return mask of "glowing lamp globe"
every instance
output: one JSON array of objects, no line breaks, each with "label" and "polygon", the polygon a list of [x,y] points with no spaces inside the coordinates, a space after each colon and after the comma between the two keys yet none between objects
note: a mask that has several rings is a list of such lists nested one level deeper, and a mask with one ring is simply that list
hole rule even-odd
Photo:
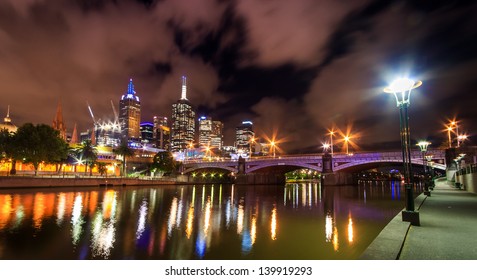
[{"label": "glowing lamp globe", "polygon": [[411,79],[407,78],[400,78],[393,81],[390,86],[386,87],[383,92],[389,93],[393,93],[396,99],[396,102],[398,107],[404,104],[410,104],[410,100],[411,90],[416,88],[423,84],[422,83],[421,81],[415,81]]}]

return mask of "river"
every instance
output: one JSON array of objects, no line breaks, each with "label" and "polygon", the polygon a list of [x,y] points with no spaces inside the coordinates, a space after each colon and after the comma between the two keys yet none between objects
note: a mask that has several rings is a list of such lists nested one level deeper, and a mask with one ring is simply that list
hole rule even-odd
[{"label": "river", "polygon": [[[224,260],[263,260],[267,259],[318,260],[357,259],[390,220],[404,208],[404,188],[399,182],[373,182],[369,181],[355,186],[322,186],[318,183],[301,183],[282,186],[234,185],[172,185],[152,187],[101,187],[13,189],[0,191],[0,259],[58,260],[69,259],[145,259],[192,260],[201,259]],[[419,193],[423,190],[414,190]]]}]

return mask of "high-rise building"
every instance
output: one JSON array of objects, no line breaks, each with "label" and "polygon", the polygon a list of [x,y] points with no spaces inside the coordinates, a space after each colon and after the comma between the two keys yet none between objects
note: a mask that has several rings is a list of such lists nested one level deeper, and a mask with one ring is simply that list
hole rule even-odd
[{"label": "high-rise building", "polygon": [[156,148],[167,150],[171,149],[170,148],[170,128],[168,124],[168,120],[167,117],[162,117],[154,116],[153,123],[153,136],[155,143]]},{"label": "high-rise building", "polygon": [[212,126],[212,118],[203,116],[199,118],[199,146],[204,147],[209,147],[211,146]]},{"label": "high-rise building", "polygon": [[114,116],[114,120],[106,119],[103,120],[99,119],[95,119],[92,108],[88,103],[88,108],[92,117],[94,125],[93,132],[94,130],[94,135],[91,136],[91,140],[96,139],[96,145],[101,146],[116,147],[120,145],[122,138],[122,126],[119,120],[119,116],[111,99],[111,105],[113,110]]},{"label": "high-rise building", "polygon": [[154,130],[153,129],[154,127],[153,123],[149,122],[144,122],[140,124],[141,139],[141,143],[146,144],[154,144],[154,136],[153,138],[154,132],[153,134]]},{"label": "high-rise building", "polygon": [[63,121],[62,109],[61,102],[58,102],[58,103],[57,109],[55,117],[53,121],[52,127],[58,131],[59,133],[60,138],[61,138],[66,141],[67,139],[66,131],[66,127]]},{"label": "high-rise building", "polygon": [[242,124],[236,127],[236,140],[235,144],[237,152],[249,153],[250,152],[251,142],[254,137],[253,124],[251,121],[243,121]]},{"label": "high-rise building", "polygon": [[132,80],[131,78],[128,85],[127,91],[121,98],[119,105],[120,114],[119,117],[119,121],[121,125],[122,135],[123,139],[138,141],[140,138],[140,127],[141,109],[139,97],[136,94]]},{"label": "high-rise building", "polygon": [[171,152],[185,151],[190,144],[194,142],[195,130],[195,112],[191,104],[188,100],[186,95],[187,93],[186,77],[182,76],[182,89],[181,98],[177,102],[172,105],[172,116],[171,139]]},{"label": "high-rise building", "polygon": [[220,121],[212,121],[212,125],[211,136],[210,144],[211,148],[215,148],[219,150],[221,150],[223,146],[223,128],[224,126],[222,122]]}]

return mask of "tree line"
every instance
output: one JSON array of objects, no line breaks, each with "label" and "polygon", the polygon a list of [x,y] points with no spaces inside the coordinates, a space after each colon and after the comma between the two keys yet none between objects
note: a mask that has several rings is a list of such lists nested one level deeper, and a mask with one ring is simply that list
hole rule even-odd
[{"label": "tree line", "polygon": [[[89,174],[92,175],[92,170],[96,166],[99,173],[105,175],[107,170],[106,163],[98,161],[98,152],[96,148],[89,139],[74,147],[70,146],[65,140],[61,138],[59,132],[50,126],[45,124],[37,124],[27,123],[19,127],[17,131],[13,133],[5,129],[0,130],[0,161],[4,161],[11,160],[12,164],[9,172],[12,176],[16,174],[16,163],[21,162],[33,165],[36,176],[38,173],[38,169],[41,163],[52,164],[57,164],[57,172],[61,172],[63,164],[74,164],[82,163],[86,166],[85,173],[89,167]],[[148,167],[149,171],[165,174],[173,173],[178,170],[179,164],[173,158],[171,152],[159,152],[154,156],[153,161]],[[119,146],[113,149],[114,154],[122,157],[121,168],[121,175],[126,176],[126,160],[134,155],[134,150],[128,146],[127,141],[123,141]]]}]

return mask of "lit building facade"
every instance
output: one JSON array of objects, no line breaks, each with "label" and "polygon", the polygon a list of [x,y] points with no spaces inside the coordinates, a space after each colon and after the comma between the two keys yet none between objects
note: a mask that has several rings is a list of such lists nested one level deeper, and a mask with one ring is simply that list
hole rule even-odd
[{"label": "lit building facade", "polygon": [[154,127],[153,123],[149,122],[144,122],[140,124],[141,139],[141,143],[145,144],[149,144],[153,145],[154,143]]},{"label": "lit building facade", "polygon": [[194,142],[195,130],[195,119],[196,115],[194,110],[191,104],[188,100],[186,95],[187,93],[186,77],[182,76],[182,90],[181,99],[172,105],[172,114],[171,137],[171,151],[174,152],[185,151],[190,144]]},{"label": "lit building facade", "polygon": [[168,120],[167,117],[162,117],[154,116],[153,123],[153,137],[155,142],[155,146],[160,149],[167,150],[171,149],[170,148],[170,128],[168,124]]},{"label": "lit building facade", "polygon": [[140,140],[140,127],[141,109],[139,97],[136,94],[132,80],[131,78],[128,85],[127,91],[121,98],[119,105],[119,121],[121,126],[122,136],[124,139],[136,141]]},{"label": "lit building facade", "polygon": [[199,125],[198,123],[199,131],[199,146],[202,147],[209,147],[211,146],[212,126],[212,118],[203,116],[199,118]]},{"label": "lit building facade", "polygon": [[251,141],[254,137],[253,124],[251,121],[243,121],[242,124],[236,127],[236,138],[235,145],[237,152],[247,153],[251,152],[250,149],[251,145]]},{"label": "lit building facade", "polygon": [[223,130],[224,126],[222,122],[220,121],[212,121],[212,127],[210,144],[211,148],[216,148],[214,149],[222,150],[223,144]]}]

